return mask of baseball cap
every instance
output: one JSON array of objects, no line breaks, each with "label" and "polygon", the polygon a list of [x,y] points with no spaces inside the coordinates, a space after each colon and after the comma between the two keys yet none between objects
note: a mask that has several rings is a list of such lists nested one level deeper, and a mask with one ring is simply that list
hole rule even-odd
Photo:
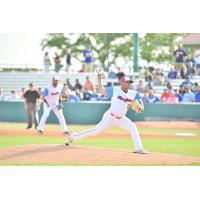
[{"label": "baseball cap", "polygon": [[120,79],[120,83],[128,82],[133,83],[133,82],[129,77],[125,76],[124,76]]},{"label": "baseball cap", "polygon": [[60,78],[57,76],[53,76],[52,79],[56,81],[60,81]]}]

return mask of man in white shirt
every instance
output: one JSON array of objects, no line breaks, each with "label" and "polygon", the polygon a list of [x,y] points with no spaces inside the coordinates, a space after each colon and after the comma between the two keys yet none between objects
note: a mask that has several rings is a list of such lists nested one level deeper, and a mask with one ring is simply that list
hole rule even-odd
[{"label": "man in white shirt", "polygon": [[68,134],[68,131],[65,120],[62,110],[61,102],[62,96],[62,88],[59,84],[60,79],[56,76],[55,75],[52,79],[52,85],[48,86],[43,90],[42,94],[42,98],[44,102],[44,112],[37,129],[38,133],[39,134],[43,134],[43,132],[44,126],[49,115],[51,111],[53,111],[58,119],[62,130],[64,134]]},{"label": "man in white shirt", "polygon": [[[109,109],[104,115],[100,123],[93,129],[88,130],[80,132],[81,133],[74,133],[69,136],[67,140],[66,145],[68,145],[74,141],[74,140],[78,140],[87,137],[92,136],[98,134],[102,132],[106,129],[111,127],[116,126],[123,128],[124,128],[130,131],[132,139],[134,143],[135,149],[134,153],[144,154],[148,153],[148,152],[144,150],[138,130],[135,124],[129,119],[125,116],[128,110],[131,103],[135,100],[140,98],[139,94],[133,90],[129,89],[133,81],[132,81],[127,77],[124,76],[120,79],[121,87],[117,88],[114,88],[113,95],[111,102],[111,105]],[[101,75],[99,73],[98,78],[98,86],[100,91],[103,91],[103,87],[101,79]]]}]

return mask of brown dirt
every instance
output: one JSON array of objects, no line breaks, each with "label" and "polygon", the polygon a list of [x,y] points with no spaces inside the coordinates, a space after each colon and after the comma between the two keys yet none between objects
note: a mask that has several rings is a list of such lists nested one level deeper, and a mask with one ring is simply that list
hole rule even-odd
[{"label": "brown dirt", "polygon": [[0,149],[0,164],[6,163],[7,164],[30,164],[50,164],[48,163],[61,164],[85,164],[93,165],[95,164],[99,165],[116,164],[159,164],[163,165],[168,164],[168,165],[183,164],[200,163],[200,157],[185,156],[169,154],[161,153],[152,153],[143,155],[135,154],[129,151],[121,150],[117,150],[102,148],[95,148],[79,146],[75,146],[67,147],[63,145],[27,145],[23,146]]},{"label": "brown dirt", "polygon": [[135,122],[136,125],[141,128],[154,128],[169,129],[167,128],[172,129],[184,129],[195,130],[199,130],[200,128],[200,122],[186,121],[145,121],[141,122]]}]

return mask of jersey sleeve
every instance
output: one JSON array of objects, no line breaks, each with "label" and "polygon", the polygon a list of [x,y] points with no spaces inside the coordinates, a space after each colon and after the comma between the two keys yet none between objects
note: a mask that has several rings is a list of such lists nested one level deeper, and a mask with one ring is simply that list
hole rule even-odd
[{"label": "jersey sleeve", "polygon": [[140,94],[138,93],[137,92],[134,98],[134,100],[141,100],[142,98]]},{"label": "jersey sleeve", "polygon": [[48,89],[49,88],[44,88],[44,90],[42,92],[42,96],[46,97],[47,95],[48,97],[48,92],[49,94]]}]

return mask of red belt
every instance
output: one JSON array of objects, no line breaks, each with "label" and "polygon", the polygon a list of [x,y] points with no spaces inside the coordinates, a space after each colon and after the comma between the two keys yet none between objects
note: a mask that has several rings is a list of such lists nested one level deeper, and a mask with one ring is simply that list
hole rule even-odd
[{"label": "red belt", "polygon": [[121,119],[123,117],[120,117],[114,114],[115,113],[111,113],[109,114],[117,119]]}]

